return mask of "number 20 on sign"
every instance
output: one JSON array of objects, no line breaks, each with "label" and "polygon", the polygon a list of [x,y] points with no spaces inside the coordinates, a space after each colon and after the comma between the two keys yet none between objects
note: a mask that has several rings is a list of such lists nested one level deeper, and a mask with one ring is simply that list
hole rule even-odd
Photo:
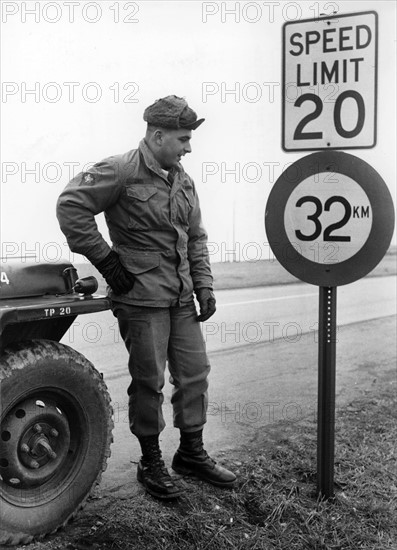
[{"label": "number 20 on sign", "polygon": [[285,151],[327,149],[371,148],[376,144],[377,59],[377,12],[362,12],[286,23],[283,28],[283,132],[282,145]]}]

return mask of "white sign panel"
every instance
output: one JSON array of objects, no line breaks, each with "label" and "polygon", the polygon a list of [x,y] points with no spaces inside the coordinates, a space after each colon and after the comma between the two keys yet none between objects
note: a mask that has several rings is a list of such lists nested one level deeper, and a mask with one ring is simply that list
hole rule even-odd
[{"label": "white sign panel", "polygon": [[350,177],[342,174],[325,172],[308,177],[293,190],[286,203],[284,215],[284,225],[288,239],[299,251],[302,256],[314,262],[323,264],[343,262],[352,257],[364,246],[368,239],[372,225],[372,210],[369,199],[362,187]]},{"label": "white sign panel", "polygon": [[371,11],[344,15],[286,23],[283,28],[283,131],[282,146],[285,151],[331,149],[370,148],[376,144],[377,65],[377,13]]}]

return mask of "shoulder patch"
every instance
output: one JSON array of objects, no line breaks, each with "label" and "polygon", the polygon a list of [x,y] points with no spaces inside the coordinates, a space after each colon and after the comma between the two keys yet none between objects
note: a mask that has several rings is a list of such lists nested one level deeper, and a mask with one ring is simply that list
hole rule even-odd
[{"label": "shoulder patch", "polygon": [[95,183],[95,179],[93,175],[89,173],[83,173],[82,177],[81,184],[90,185],[94,184]]}]

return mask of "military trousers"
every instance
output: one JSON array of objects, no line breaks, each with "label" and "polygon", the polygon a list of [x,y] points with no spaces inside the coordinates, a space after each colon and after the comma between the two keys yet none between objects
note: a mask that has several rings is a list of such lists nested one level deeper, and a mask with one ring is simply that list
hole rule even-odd
[{"label": "military trousers", "polygon": [[200,326],[196,319],[197,313],[193,300],[189,304],[176,307],[143,307],[113,302],[112,309],[118,321],[120,332],[129,354],[129,371],[132,379],[127,391],[129,396],[129,420],[131,432],[139,438],[160,433],[165,426],[162,408],[164,397],[162,390],[165,382],[165,372],[167,360],[171,383],[173,387],[171,401],[173,408],[173,418],[174,426],[185,431],[195,431],[201,429],[205,423],[208,403],[208,376],[210,367]]}]

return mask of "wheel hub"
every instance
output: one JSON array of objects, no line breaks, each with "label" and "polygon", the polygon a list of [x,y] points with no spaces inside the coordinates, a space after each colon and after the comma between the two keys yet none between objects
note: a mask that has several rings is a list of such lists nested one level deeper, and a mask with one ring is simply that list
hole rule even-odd
[{"label": "wheel hub", "polygon": [[52,477],[68,454],[70,442],[70,433],[68,421],[62,411],[53,400],[44,397],[27,399],[16,406],[8,413],[1,426],[2,451],[0,459],[0,473],[4,482],[14,487],[28,488],[40,485]]}]

